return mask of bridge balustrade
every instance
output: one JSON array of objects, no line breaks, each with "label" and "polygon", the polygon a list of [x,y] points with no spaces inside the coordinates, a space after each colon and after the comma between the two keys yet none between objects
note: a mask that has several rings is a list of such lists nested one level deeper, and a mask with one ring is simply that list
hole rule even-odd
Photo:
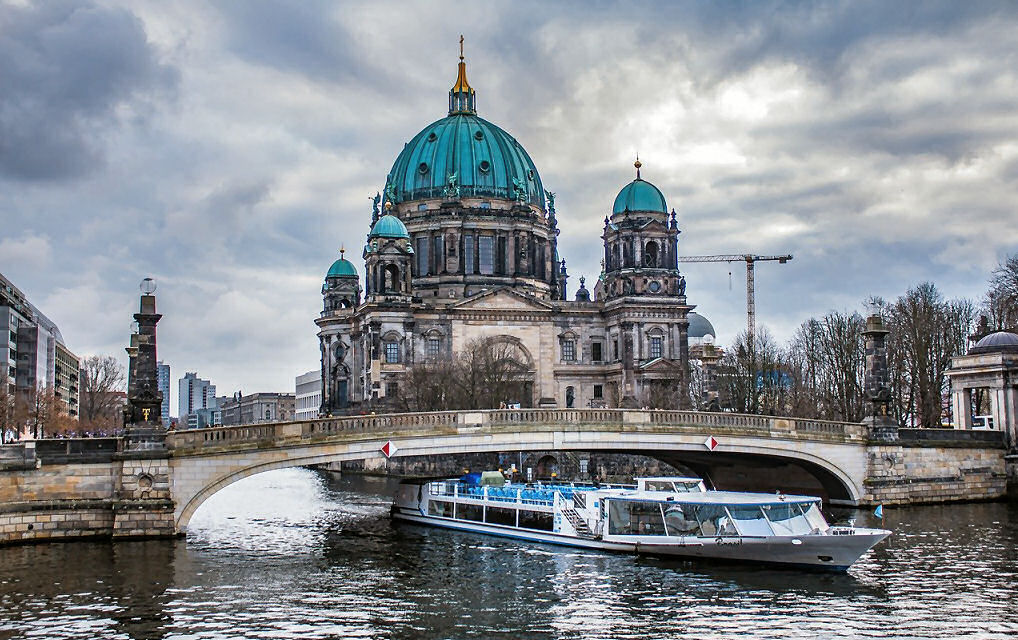
[{"label": "bridge balustrade", "polygon": [[577,428],[639,429],[648,428],[686,431],[695,430],[724,429],[752,434],[782,434],[844,439],[866,438],[865,426],[856,424],[753,415],[672,410],[580,409],[550,409],[531,408],[470,411],[456,411],[348,416],[299,422],[236,426],[170,432],[167,441],[170,449],[192,450],[295,439],[321,438],[342,434],[374,434],[410,431],[495,427],[502,428],[518,425],[573,425]]},{"label": "bridge balustrade", "polygon": [[772,426],[773,418],[753,415],[712,413],[689,411],[667,410],[654,410],[649,412],[651,423],[665,425],[698,425],[716,427],[723,427],[769,431]]},{"label": "bridge balustrade", "polygon": [[488,416],[488,423],[492,425],[521,424],[622,424],[625,410],[611,409],[511,409],[507,410],[495,410],[482,412]]}]

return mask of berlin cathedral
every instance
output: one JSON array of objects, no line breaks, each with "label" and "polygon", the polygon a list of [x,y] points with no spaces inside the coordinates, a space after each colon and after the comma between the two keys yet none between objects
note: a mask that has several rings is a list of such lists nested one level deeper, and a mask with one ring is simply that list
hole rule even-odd
[{"label": "berlin cathedral", "polygon": [[449,92],[447,116],[421,129],[400,152],[388,174],[383,192],[375,196],[371,225],[363,251],[365,279],[363,286],[354,265],[342,255],[329,269],[322,290],[325,308],[316,322],[320,330],[323,415],[342,413],[358,407],[384,406],[397,392],[400,379],[413,364],[453,357],[474,340],[483,339],[501,343],[500,353],[511,355],[525,375],[524,397],[505,400],[526,407],[576,407],[643,406],[654,387],[676,393],[679,407],[689,406],[690,342],[713,340],[714,328],[687,303],[685,279],[678,270],[678,222],[660,190],[641,177],[638,159],[635,179],[621,189],[604,219],[602,272],[591,292],[583,279],[570,297],[566,264],[558,249],[558,226],[554,193],[545,191],[537,167],[525,149],[506,131],[477,115],[475,90],[469,84],[461,51],[457,80]]}]

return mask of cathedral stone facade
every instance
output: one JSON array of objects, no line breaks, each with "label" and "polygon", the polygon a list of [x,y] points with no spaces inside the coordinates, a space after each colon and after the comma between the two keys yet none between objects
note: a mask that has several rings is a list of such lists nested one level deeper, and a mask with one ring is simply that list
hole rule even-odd
[{"label": "cathedral stone facade", "polygon": [[637,178],[622,188],[604,219],[603,271],[591,293],[582,278],[572,300],[568,294],[566,262],[560,257],[554,194],[544,190],[538,170],[525,149],[506,131],[477,116],[475,90],[468,84],[462,55],[456,83],[449,93],[449,115],[425,127],[403,148],[387,177],[383,193],[375,196],[370,230],[363,251],[365,280],[362,284],[354,266],[342,255],[329,270],[323,286],[324,309],[318,320],[322,362],[322,415],[339,414],[358,407],[383,406],[393,397],[407,368],[432,359],[453,357],[476,338],[494,339],[527,375],[524,397],[504,399],[508,405],[559,407],[643,406],[654,390],[671,392],[682,407],[689,404],[689,323],[698,318],[686,300],[684,279],[679,273],[677,255],[679,229],[674,210],[669,214],[663,193],[641,177],[639,159],[635,165]]}]

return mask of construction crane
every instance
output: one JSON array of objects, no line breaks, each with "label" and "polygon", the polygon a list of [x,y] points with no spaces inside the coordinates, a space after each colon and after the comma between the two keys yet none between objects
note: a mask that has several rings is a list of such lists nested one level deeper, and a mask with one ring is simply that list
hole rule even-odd
[{"label": "construction crane", "polygon": [[746,295],[747,317],[747,346],[752,352],[755,333],[755,263],[759,261],[777,261],[782,265],[794,258],[791,254],[781,255],[728,254],[727,254],[725,255],[693,256],[679,256],[679,263],[690,263],[735,262],[744,261],[746,265]]}]

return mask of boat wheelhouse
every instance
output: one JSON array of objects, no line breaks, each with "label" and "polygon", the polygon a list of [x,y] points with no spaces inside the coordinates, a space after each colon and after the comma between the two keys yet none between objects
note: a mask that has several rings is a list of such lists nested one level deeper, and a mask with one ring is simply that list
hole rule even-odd
[{"label": "boat wheelhouse", "polygon": [[504,482],[500,475],[471,476],[437,481],[404,481],[398,490],[392,510],[393,518],[416,523],[550,543],[615,551],[805,566],[843,571],[891,532],[887,530],[829,526],[823,515],[817,497],[707,490],[699,478],[670,477],[638,478],[635,485],[600,485],[568,483],[513,485]]}]

